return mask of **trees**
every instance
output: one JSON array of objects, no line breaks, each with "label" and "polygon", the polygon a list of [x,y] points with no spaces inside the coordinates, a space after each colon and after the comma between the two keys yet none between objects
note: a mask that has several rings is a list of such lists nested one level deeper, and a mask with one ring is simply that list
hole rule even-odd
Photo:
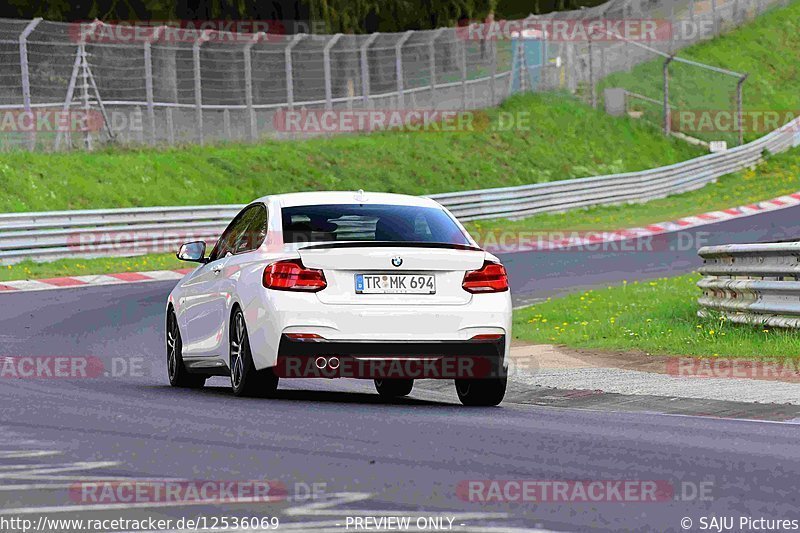
[{"label": "trees", "polygon": [[68,21],[82,21],[98,18],[105,21],[134,20],[248,20],[313,21],[315,28],[324,27],[329,32],[356,33],[403,31],[411,29],[428,29],[453,25],[463,18],[483,20],[489,12],[494,12],[497,19],[522,18],[531,13],[540,13],[600,4],[605,0],[176,0],[90,0],[78,3],[67,0],[8,0],[0,9],[0,17],[25,18],[42,17],[49,20]]}]

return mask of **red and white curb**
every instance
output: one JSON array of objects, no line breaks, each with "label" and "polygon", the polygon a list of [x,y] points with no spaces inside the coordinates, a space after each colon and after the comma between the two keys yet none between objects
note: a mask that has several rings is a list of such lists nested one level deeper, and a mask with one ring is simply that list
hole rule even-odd
[{"label": "red and white curb", "polygon": [[[649,225],[644,227],[602,232],[593,232],[589,237],[575,237],[556,239],[529,245],[521,242],[514,245],[512,250],[508,245],[501,246],[494,243],[484,243],[484,247],[487,251],[509,253],[539,250],[546,250],[599,244],[658,235],[760,214],[800,205],[800,192],[799,192],[747,205]],[[0,293],[7,292],[44,290],[93,286],[177,280],[194,269],[188,269],[151,271],[147,272],[127,272],[111,274],[64,277],[35,280],[5,281],[0,283]]]},{"label": "red and white curb", "polygon": [[[513,253],[542,250],[542,251],[600,244],[654,236],[681,231],[734,219],[747,217],[800,205],[800,191],[791,194],[751,204],[718,211],[714,211],[670,221],[651,224],[644,227],[638,227],[619,230],[599,231],[572,231],[575,236],[535,239],[536,243],[529,243],[519,240],[513,244],[484,242],[483,247],[488,251],[494,253]],[[547,234],[547,231],[530,231],[532,235]],[[566,233],[554,231],[550,233]]]},{"label": "red and white curb", "polygon": [[194,269],[183,269],[179,270],[165,270],[142,272],[127,272],[110,274],[52,278],[48,279],[32,280],[6,281],[0,282],[0,292],[30,291],[71,288],[91,286],[124,284],[161,281],[178,280]]}]

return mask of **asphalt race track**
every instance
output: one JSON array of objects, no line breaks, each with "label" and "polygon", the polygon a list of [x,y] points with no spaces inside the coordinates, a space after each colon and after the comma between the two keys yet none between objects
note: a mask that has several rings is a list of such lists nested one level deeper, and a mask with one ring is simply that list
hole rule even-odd
[{"label": "asphalt race track", "polygon": [[[419,383],[411,397],[388,405],[379,401],[370,381],[282,381],[278,399],[237,399],[230,394],[226,378],[213,378],[203,390],[176,390],[167,386],[163,340],[163,309],[171,282],[0,294],[0,356],[94,356],[102,360],[105,374],[91,379],[0,379],[0,517],[105,518],[160,518],[245,516],[280,517],[279,531],[342,531],[353,518],[396,516],[451,519],[454,531],[682,531],[681,518],[692,518],[695,531],[702,516],[790,518],[800,505],[798,427],[790,423],[661,414],[647,410],[599,409],[573,403],[531,401],[530,393],[512,382],[507,400],[496,409],[461,408],[450,383]],[[651,251],[603,251],[527,252],[504,256],[518,304],[574,288],[692,271],[699,263],[694,249],[677,245],[678,233],[654,239]],[[106,480],[279,480],[289,495],[274,502],[220,503],[90,501],[75,494],[76,483]],[[458,485],[471,480],[606,480],[668,483],[674,492],[656,502],[479,502],[463,497]],[[701,227],[686,232],[705,244],[791,238],[798,235],[800,207]]]}]

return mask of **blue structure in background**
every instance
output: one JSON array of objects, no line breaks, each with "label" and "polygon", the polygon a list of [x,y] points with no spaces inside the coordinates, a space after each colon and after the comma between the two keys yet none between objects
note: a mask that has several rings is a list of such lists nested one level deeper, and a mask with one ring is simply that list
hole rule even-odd
[{"label": "blue structure in background", "polygon": [[[517,34],[512,41],[512,72],[510,93],[516,93],[523,90],[530,91],[536,91],[541,79],[544,64],[547,60],[547,49],[546,34],[536,30],[524,30],[521,34]],[[521,76],[526,76],[524,80]]]}]

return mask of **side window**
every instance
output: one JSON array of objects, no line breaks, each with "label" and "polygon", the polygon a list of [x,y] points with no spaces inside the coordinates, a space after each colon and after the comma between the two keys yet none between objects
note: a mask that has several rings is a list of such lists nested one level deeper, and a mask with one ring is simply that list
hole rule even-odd
[{"label": "side window", "polygon": [[[253,224],[255,219],[261,218],[261,212],[263,211],[264,226],[266,226],[266,213],[265,207],[261,204],[256,204],[246,208],[238,214],[225,230],[217,242],[210,256],[210,262],[224,257],[229,253],[234,254],[246,251],[249,244],[249,229]],[[264,236],[266,233],[266,227],[264,229]]]},{"label": "side window", "polygon": [[242,253],[254,250],[261,246],[266,237],[267,215],[266,208],[260,203],[249,208],[242,218],[241,223],[241,229],[237,226],[233,251],[234,254]]}]

